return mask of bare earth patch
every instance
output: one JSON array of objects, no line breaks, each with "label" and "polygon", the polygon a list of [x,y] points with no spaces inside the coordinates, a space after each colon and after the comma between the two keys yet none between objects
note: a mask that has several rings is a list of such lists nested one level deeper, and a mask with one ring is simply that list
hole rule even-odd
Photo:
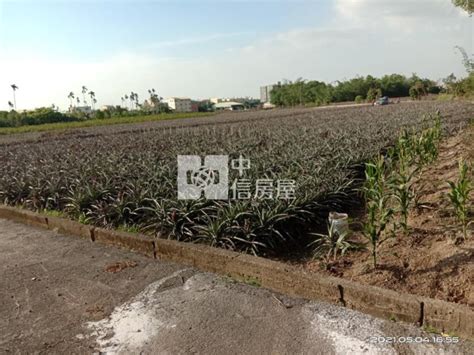
[{"label": "bare earth patch", "polygon": [[447,180],[456,181],[458,173],[458,161],[461,157],[470,162],[474,162],[474,125],[458,135],[445,140],[441,145],[439,159],[432,165],[423,169],[415,187],[417,193],[421,195],[416,207],[412,209],[409,221],[410,230],[406,236],[399,232],[396,238],[388,242],[380,248],[379,255],[380,265],[373,271],[371,256],[368,250],[350,253],[329,265],[327,271],[320,261],[306,261],[303,266],[307,270],[321,272],[372,285],[467,305],[474,308],[474,237],[471,225],[466,242],[460,242],[460,229],[454,217],[447,194],[449,190]]}]

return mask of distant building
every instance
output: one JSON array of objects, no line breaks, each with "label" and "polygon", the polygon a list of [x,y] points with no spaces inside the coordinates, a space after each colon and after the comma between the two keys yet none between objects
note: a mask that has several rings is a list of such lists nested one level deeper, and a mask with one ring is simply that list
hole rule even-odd
[{"label": "distant building", "polygon": [[170,97],[170,98],[165,99],[164,101],[172,111],[177,112],[193,112],[193,107],[191,99],[189,98]]},{"label": "distant building", "polygon": [[262,103],[271,102],[271,92],[275,85],[268,85],[260,87],[260,100]]},{"label": "distant building", "polygon": [[74,107],[70,107],[70,112],[76,113],[80,112],[81,113],[89,114],[92,113],[92,110],[91,106],[76,106]]},{"label": "distant building", "polygon": [[191,112],[198,112],[199,110],[200,105],[201,107],[202,101],[199,101],[193,100],[191,102]]},{"label": "distant building", "polygon": [[220,102],[214,105],[215,109],[218,110],[225,110],[234,111],[243,110],[246,108],[245,107],[242,103],[231,101],[227,101],[223,102]]},{"label": "distant building", "polygon": [[111,105],[104,105],[100,107],[100,111],[111,111],[115,109],[115,106]]},{"label": "distant building", "polygon": [[145,111],[157,113],[166,112],[170,109],[168,103],[157,100],[156,100],[152,102],[148,100],[144,100],[143,104],[142,105],[142,109]]},{"label": "distant building", "polygon": [[220,98],[214,97],[216,98],[210,98],[209,101],[214,104],[215,104],[223,102],[234,102],[243,103],[243,104],[249,101],[254,101],[255,99],[251,97],[232,97]]}]

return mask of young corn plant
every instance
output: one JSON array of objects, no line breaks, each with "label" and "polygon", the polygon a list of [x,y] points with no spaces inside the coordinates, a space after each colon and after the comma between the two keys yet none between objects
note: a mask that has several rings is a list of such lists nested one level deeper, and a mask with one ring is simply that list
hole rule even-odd
[{"label": "young corn plant", "polygon": [[408,229],[408,218],[410,207],[415,196],[413,188],[413,179],[418,169],[411,168],[410,161],[410,153],[406,151],[409,149],[403,144],[399,144],[397,149],[398,159],[397,164],[392,170],[388,184],[389,189],[395,201],[396,212],[400,215],[400,225],[403,229],[404,233],[407,233]]},{"label": "young corn plant", "polygon": [[385,166],[383,157],[381,155],[376,161],[366,164],[365,176],[366,180],[363,189],[367,211],[367,219],[363,228],[363,234],[368,241],[371,247],[374,270],[377,266],[377,250],[383,243],[391,237],[391,235],[384,237],[383,233],[393,217],[393,210],[389,206],[390,195],[387,190],[385,174]]},{"label": "young corn plant", "polygon": [[417,153],[416,150],[417,143],[416,136],[416,132],[405,129],[400,133],[397,141],[395,145],[390,152],[389,150],[389,155],[393,162],[399,161],[400,157],[400,151],[403,149],[404,157],[408,162],[409,165],[415,162]]},{"label": "young corn plant", "polygon": [[459,162],[459,177],[457,182],[449,181],[450,190],[448,195],[451,202],[454,208],[456,215],[457,219],[461,225],[463,238],[465,241],[467,238],[467,229],[470,222],[468,222],[468,216],[470,204],[469,195],[472,190],[471,182],[469,176],[469,168],[467,163],[461,159]]},{"label": "young corn plant", "polygon": [[416,151],[419,165],[425,165],[434,162],[438,158],[439,150],[439,145],[441,138],[442,131],[441,126],[441,117],[438,111],[434,117],[433,122],[429,121],[429,126],[423,130],[417,135],[413,135],[414,143],[413,143],[415,151]]},{"label": "young corn plant", "polygon": [[[441,116],[438,111],[434,116],[430,115],[428,119],[425,123],[425,129],[418,133],[414,131],[403,130],[399,137],[395,146],[388,152],[392,163],[390,167],[392,171],[390,175],[389,185],[396,207],[396,211],[400,216],[400,220],[399,224],[403,229],[405,235],[408,230],[408,225],[407,221],[410,208],[414,201],[419,204],[420,194],[415,194],[414,187],[414,179],[416,174],[420,171],[422,166],[430,163],[436,160],[438,156],[440,139],[442,131],[441,126]],[[394,231],[399,227],[394,221]]]}]

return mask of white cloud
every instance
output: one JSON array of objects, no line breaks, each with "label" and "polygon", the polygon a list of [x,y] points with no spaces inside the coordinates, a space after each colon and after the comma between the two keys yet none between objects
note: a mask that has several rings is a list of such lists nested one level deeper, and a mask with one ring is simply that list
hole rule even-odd
[{"label": "white cloud", "polygon": [[[375,23],[379,24],[398,20],[403,24],[408,23],[412,25],[411,21],[416,20],[425,20],[431,23],[436,23],[442,21],[451,21],[455,18],[464,18],[468,17],[467,13],[458,8],[453,6],[449,0],[335,0],[335,8],[342,17],[346,19],[351,19],[359,22],[368,21],[372,24]],[[418,25],[424,25],[424,23],[418,23]]]},{"label": "white cloud", "polygon": [[[436,79],[446,76],[452,72],[459,76],[465,74],[461,59],[454,49],[455,44],[462,46],[472,54],[472,19],[451,5],[449,0],[410,1],[382,0],[335,0],[334,17],[323,27],[294,29],[290,31],[252,40],[240,48],[230,48],[217,54],[203,54],[192,58],[159,58],[148,52],[116,54],[99,61],[88,62],[53,58],[35,53],[31,54],[0,53],[0,109],[6,109],[7,101],[13,99],[9,84],[16,83],[20,88],[17,94],[18,108],[28,108],[56,104],[65,109],[68,104],[67,95],[71,90],[78,93],[82,84],[95,91],[100,104],[119,104],[121,96],[132,91],[137,92],[143,100],[148,89],[154,87],[161,96],[189,96],[197,98],[220,96],[234,96],[258,95],[258,87],[284,78],[293,79],[299,77],[318,80],[331,81],[367,74],[378,75],[397,72],[409,75],[413,72]],[[211,42],[219,39],[210,36],[185,39],[177,43],[182,46],[203,41]],[[169,41],[149,45],[158,47],[175,45]],[[223,34],[218,38],[231,37],[238,34]]]}]

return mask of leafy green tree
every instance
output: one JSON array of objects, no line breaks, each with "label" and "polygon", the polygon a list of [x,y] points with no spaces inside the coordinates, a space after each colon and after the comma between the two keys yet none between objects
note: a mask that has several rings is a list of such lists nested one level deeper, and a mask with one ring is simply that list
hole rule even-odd
[{"label": "leafy green tree", "polygon": [[471,16],[474,11],[474,1],[472,0],[452,0],[452,3],[456,6],[461,8],[464,10]]},{"label": "leafy green tree", "polygon": [[410,87],[409,93],[410,97],[414,100],[417,100],[421,99],[422,96],[426,95],[426,92],[423,83],[420,81],[419,81],[414,84],[414,85]]},{"label": "leafy green tree", "polygon": [[103,111],[99,110],[95,113],[95,118],[98,119],[105,119],[105,113]]},{"label": "leafy green tree", "polygon": [[423,84],[425,93],[439,93],[441,89],[436,83],[428,79],[423,79],[414,74],[409,78],[399,74],[386,75],[379,79],[369,75],[365,77],[358,76],[348,80],[338,81],[334,84],[327,84],[323,82],[315,81],[307,81],[300,78],[294,82],[286,81],[282,84],[276,85],[271,92],[271,102],[278,106],[290,106],[310,104],[320,105],[335,102],[345,102],[354,101],[358,97],[371,101],[375,100],[383,95],[394,97],[404,97],[409,95],[410,88],[420,81]]},{"label": "leafy green tree", "polygon": [[314,81],[309,81],[306,83],[304,96],[307,103],[314,103],[318,105],[328,104],[331,100],[331,94],[328,86],[324,82]]},{"label": "leafy green tree", "polygon": [[455,84],[456,84],[457,80],[456,75],[455,77],[454,73],[452,73],[442,80],[444,85],[445,85],[447,93],[453,93]]},{"label": "leafy green tree", "polygon": [[381,97],[382,97],[383,94],[381,89],[379,88],[370,88],[367,93],[367,101],[372,101],[376,100]]},{"label": "leafy green tree", "polygon": [[380,86],[383,92],[386,96],[393,97],[400,97],[407,96],[410,86],[408,81],[406,77],[402,75],[398,74],[387,75],[383,76],[380,80]]}]

